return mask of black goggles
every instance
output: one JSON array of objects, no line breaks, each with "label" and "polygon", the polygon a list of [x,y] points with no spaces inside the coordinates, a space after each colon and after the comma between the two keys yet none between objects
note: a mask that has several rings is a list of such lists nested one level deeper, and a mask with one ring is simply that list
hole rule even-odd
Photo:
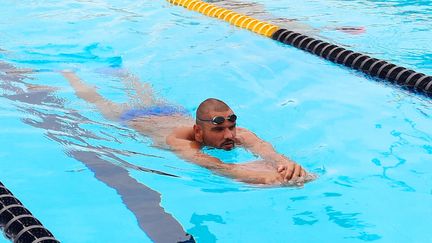
[{"label": "black goggles", "polygon": [[237,118],[238,117],[234,114],[227,116],[226,118],[222,116],[216,116],[209,120],[203,119],[201,119],[197,117],[198,120],[206,122],[211,122],[215,125],[219,125],[224,123],[225,121],[226,120],[231,122],[235,122]]}]

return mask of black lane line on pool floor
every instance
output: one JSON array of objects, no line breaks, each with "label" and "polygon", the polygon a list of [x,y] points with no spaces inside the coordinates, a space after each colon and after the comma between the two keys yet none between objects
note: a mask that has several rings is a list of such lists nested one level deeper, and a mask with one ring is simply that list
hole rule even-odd
[{"label": "black lane line on pool floor", "polygon": [[161,198],[159,193],[140,183],[130,176],[128,171],[121,167],[115,165],[103,159],[96,153],[89,151],[80,151],[76,150],[68,152],[68,154],[78,160],[84,163],[89,169],[95,173],[95,177],[110,187],[116,190],[129,210],[133,212],[137,218],[140,227],[153,242],[195,242],[192,236],[185,232],[179,222],[170,214],[166,212],[162,206],[160,206]]},{"label": "black lane line on pool floor", "polygon": [[44,227],[40,221],[34,217],[28,209],[24,207],[22,203],[0,182],[0,226],[7,238],[11,239],[14,242],[36,242],[55,243],[59,243],[50,231]]},{"label": "black lane line on pool floor", "polygon": [[370,76],[383,79],[410,91],[423,94],[429,97],[432,97],[432,77],[422,73],[375,58],[350,50],[344,48],[318,39],[285,29],[279,29],[272,35],[272,39],[308,52],[338,64],[342,64],[347,67],[360,71]]}]

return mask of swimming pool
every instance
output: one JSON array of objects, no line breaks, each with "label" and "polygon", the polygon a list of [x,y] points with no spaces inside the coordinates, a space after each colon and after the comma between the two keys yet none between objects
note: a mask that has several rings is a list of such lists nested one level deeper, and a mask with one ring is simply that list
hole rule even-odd
[{"label": "swimming pool", "polygon": [[[432,210],[432,176],[430,163],[432,153],[431,102],[424,97],[412,95],[295,49],[162,1],[63,1],[56,3],[7,1],[0,7],[3,18],[0,23],[1,62],[19,68],[30,68],[40,71],[19,77],[1,72],[1,160],[0,179],[62,242],[138,242],[161,241],[167,237],[189,232],[198,242],[280,242],[286,239],[311,242],[332,241],[428,242],[432,240],[428,232]],[[97,86],[104,95],[116,101],[126,101],[125,86],[110,73],[117,67],[125,68],[145,82],[150,82],[160,96],[193,112],[199,102],[208,97],[217,97],[227,101],[239,116],[239,124],[250,129],[308,169],[320,175],[319,179],[301,188],[258,188],[217,176],[204,169],[181,160],[171,153],[153,147],[148,139],[121,125],[106,120],[91,107],[74,95],[70,86],[55,70],[72,69],[88,82]],[[296,3],[280,1],[258,1],[270,15],[294,19],[320,30],[317,35],[359,51],[429,74],[432,70],[427,37],[431,30],[431,4],[424,1],[361,1],[304,1]],[[235,150],[217,155],[234,162],[253,158],[245,151]],[[360,26],[367,28],[362,35],[351,35],[333,29],[339,26]],[[156,171],[176,176],[162,175]]]}]

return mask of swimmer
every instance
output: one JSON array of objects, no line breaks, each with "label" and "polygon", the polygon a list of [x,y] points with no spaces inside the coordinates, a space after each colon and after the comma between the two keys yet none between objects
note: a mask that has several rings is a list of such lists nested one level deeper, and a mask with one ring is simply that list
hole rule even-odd
[{"label": "swimmer", "polygon": [[236,12],[245,15],[252,17],[261,21],[265,21],[278,27],[287,29],[291,31],[298,32],[303,34],[316,35],[318,32],[318,30],[309,25],[302,23],[295,19],[291,19],[279,17],[274,16],[266,10],[264,5],[254,2],[243,1],[229,0],[204,0],[204,1],[219,7],[225,8]]},{"label": "swimmer", "polygon": [[[320,31],[312,26],[305,24],[301,22],[296,19],[292,19],[280,17],[277,17],[273,15],[265,9],[265,6],[259,3],[246,1],[228,0],[203,0],[203,1],[216,5],[216,6],[232,10],[244,15],[246,15],[262,21],[265,21],[278,27],[303,34],[314,36],[318,36]],[[334,30],[348,34],[353,35],[360,35],[366,32],[366,28],[361,26],[343,26],[335,27],[327,26],[321,28],[324,30]]]},{"label": "swimmer", "polygon": [[[134,129],[140,133],[152,139],[154,146],[170,150],[183,159],[204,167],[217,173],[243,182],[254,184],[281,185],[300,185],[315,178],[301,166],[280,153],[276,152],[271,144],[262,140],[250,131],[244,128],[237,127],[237,114],[223,101],[213,98],[206,99],[198,106],[194,120],[185,109],[156,98],[148,84],[139,82],[136,77],[124,71],[120,71],[115,74],[132,86],[139,95],[139,104],[131,105],[115,103],[106,99],[98,93],[95,88],[83,82],[75,73],[68,71],[61,72],[74,89],[77,96],[92,104],[107,118],[124,124]],[[232,150],[239,145],[262,159],[242,164],[228,164],[215,157],[209,155],[202,152],[202,147],[208,147],[226,150]]]}]

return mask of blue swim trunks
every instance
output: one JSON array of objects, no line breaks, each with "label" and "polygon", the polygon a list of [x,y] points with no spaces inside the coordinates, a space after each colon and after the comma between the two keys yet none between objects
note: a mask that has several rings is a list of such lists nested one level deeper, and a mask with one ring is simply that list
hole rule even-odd
[{"label": "blue swim trunks", "polygon": [[162,105],[156,105],[147,107],[130,109],[131,110],[126,111],[120,116],[120,120],[124,122],[129,121],[136,118],[146,116],[163,116],[182,115],[186,115],[188,114],[187,110],[181,107],[178,107],[170,105],[160,104]]}]

